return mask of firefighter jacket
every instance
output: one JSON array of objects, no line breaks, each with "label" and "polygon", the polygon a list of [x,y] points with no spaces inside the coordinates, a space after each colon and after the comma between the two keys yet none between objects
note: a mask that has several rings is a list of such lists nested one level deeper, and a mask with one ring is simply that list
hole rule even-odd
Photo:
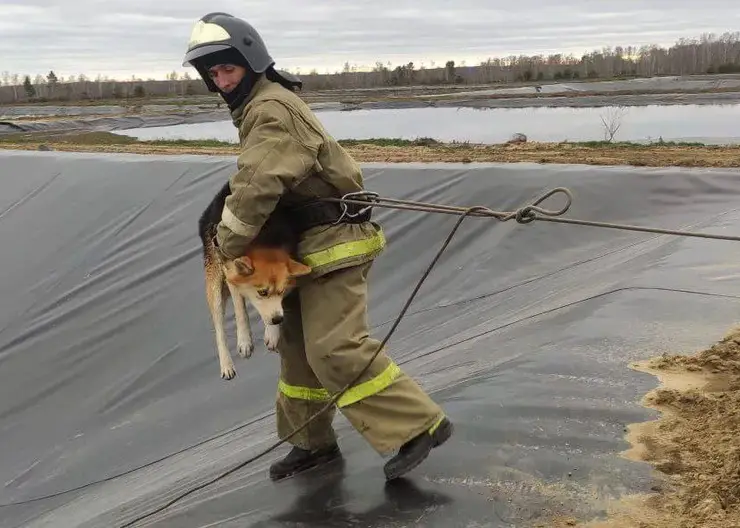
[{"label": "firefighter jacket", "polygon": [[[278,203],[297,206],[324,196],[339,198],[348,193],[364,190],[362,174],[359,166],[338,142],[328,134],[311,110],[299,96],[262,75],[242,105],[232,111],[232,120],[239,131],[240,151],[237,161],[237,170],[229,179],[231,194],[227,197],[218,229],[216,242],[224,255],[232,259],[241,255]],[[320,276],[335,270],[364,263],[373,259],[385,248],[385,239],[381,226],[370,220],[360,223],[342,223],[312,227],[300,234],[297,258],[313,269],[312,276]]]}]

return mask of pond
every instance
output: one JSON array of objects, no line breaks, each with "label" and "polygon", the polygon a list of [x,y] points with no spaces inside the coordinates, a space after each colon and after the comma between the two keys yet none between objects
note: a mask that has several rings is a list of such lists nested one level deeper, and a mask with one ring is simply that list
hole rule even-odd
[{"label": "pond", "polygon": [[[613,137],[614,141],[654,141],[661,138],[666,141],[695,141],[714,144],[740,143],[740,105],[687,105],[581,108],[517,108],[511,109],[437,108],[381,109],[346,111],[317,111],[316,115],[330,133],[338,139],[397,138],[410,139],[428,137],[447,142],[501,143],[507,141],[516,133],[523,133],[532,141],[554,142],[603,140],[608,125],[619,125]],[[116,132],[144,140],[165,139],[213,139],[237,143],[237,132],[230,120],[213,122],[159,127],[129,129]]]}]

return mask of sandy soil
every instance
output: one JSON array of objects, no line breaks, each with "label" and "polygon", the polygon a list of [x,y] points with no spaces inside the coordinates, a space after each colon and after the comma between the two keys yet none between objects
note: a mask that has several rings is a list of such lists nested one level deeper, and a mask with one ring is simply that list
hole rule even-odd
[{"label": "sandy soil", "polygon": [[[345,147],[358,162],[457,162],[461,163],[482,162],[518,162],[608,165],[710,167],[740,167],[740,146],[728,147],[700,146],[638,146],[631,144],[598,145],[559,143],[532,143],[507,145],[440,144],[427,146],[383,146],[359,143]],[[118,144],[80,144],[73,141],[49,138],[45,140],[21,142],[0,142],[0,148],[13,149],[38,150],[41,145],[60,151],[111,152],[176,155],[189,154],[214,155],[237,155],[237,146],[160,145],[137,142]]]},{"label": "sandy soil", "polygon": [[740,330],[736,329],[716,344],[691,356],[665,355],[631,366],[636,370],[653,374],[660,380],[660,386],[646,395],[641,403],[662,413],[658,420],[629,426],[627,438],[632,447],[623,454],[626,458],[651,463],[663,482],[650,496],[633,496],[612,505],[608,519],[585,523],[564,517],[553,520],[548,526],[556,527],[573,526],[593,528],[740,528]]}]

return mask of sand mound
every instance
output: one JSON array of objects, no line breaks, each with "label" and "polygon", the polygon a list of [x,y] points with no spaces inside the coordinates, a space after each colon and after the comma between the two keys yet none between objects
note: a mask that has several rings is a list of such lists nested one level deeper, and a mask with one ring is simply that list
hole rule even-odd
[{"label": "sand mound", "polygon": [[633,445],[623,456],[652,464],[662,477],[663,484],[655,487],[656,493],[640,497],[629,497],[610,507],[610,515],[606,520],[581,523],[568,519],[555,520],[553,526],[578,526],[594,528],[740,528],[740,330],[736,330],[714,345],[691,356],[665,355],[632,366],[637,370],[654,374],[661,380],[661,386],[644,396],[643,404],[662,412],[660,420],[630,425],[627,439]]}]

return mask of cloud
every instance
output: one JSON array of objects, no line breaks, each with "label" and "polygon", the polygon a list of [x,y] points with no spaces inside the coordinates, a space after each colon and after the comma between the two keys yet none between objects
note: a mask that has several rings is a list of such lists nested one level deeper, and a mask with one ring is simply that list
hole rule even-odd
[{"label": "cloud", "polygon": [[54,70],[59,76],[104,74],[115,78],[147,77],[162,78],[170,71],[186,72],[180,65],[192,24],[202,15],[215,9],[246,18],[260,31],[279,67],[306,72],[315,67],[319,72],[339,70],[345,62],[367,67],[378,61],[395,65],[409,62],[439,65],[450,59],[472,65],[491,57],[515,54],[582,53],[607,46],[657,44],[669,46],[682,37],[697,37],[705,32],[721,33],[737,29],[740,15],[730,0],[653,0],[649,2],[597,2],[593,0],[565,0],[556,4],[546,0],[459,0],[455,3],[444,0],[411,1],[407,0],[319,0],[309,3],[304,0],[226,0],[217,4],[203,0],[186,0],[165,3],[148,0],[91,0],[75,5],[63,0],[0,0],[0,71],[34,75]]}]

